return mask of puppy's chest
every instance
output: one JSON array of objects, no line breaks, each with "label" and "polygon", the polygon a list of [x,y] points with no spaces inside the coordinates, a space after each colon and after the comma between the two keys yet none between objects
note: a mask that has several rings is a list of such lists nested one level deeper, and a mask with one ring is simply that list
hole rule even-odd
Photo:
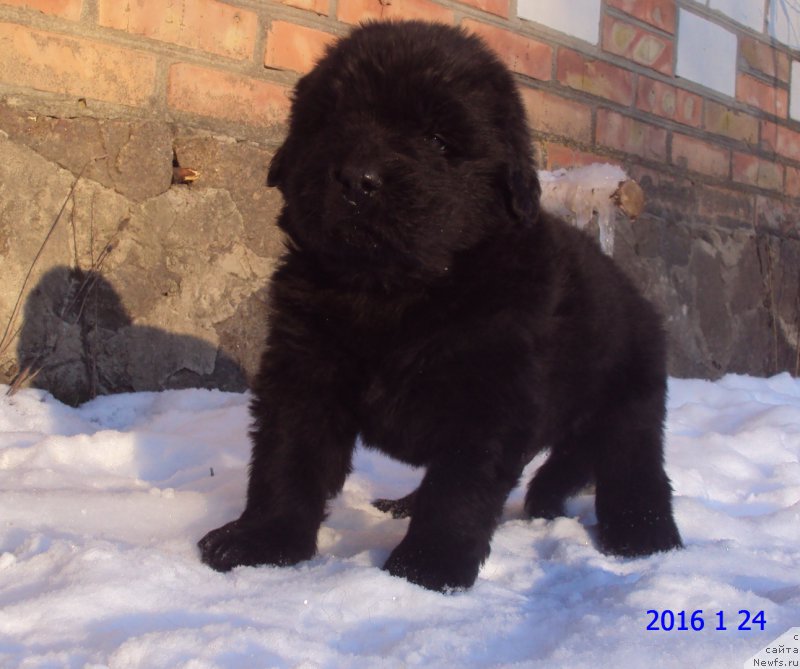
[{"label": "puppy's chest", "polygon": [[418,464],[421,456],[413,451],[420,440],[411,438],[411,434],[423,428],[419,423],[436,413],[437,373],[452,336],[446,316],[439,310],[393,303],[363,305],[338,322],[336,339],[348,364],[356,365],[361,380],[357,411],[361,435],[367,443],[378,447],[399,459]]},{"label": "puppy's chest", "polygon": [[331,294],[322,297],[318,302],[319,311],[325,315],[329,335],[341,349],[344,355],[368,371],[380,366],[406,345],[428,340],[440,329],[443,318],[435,306],[411,296],[400,296],[384,299],[356,294]]},{"label": "puppy's chest", "polygon": [[433,430],[440,412],[438,404],[443,389],[437,381],[435,345],[425,346],[425,342],[398,343],[396,347],[385,349],[383,355],[373,360],[366,370],[358,411],[360,432],[365,443],[378,448],[396,458],[419,466],[426,462],[426,455],[419,450],[424,442],[418,437]]}]

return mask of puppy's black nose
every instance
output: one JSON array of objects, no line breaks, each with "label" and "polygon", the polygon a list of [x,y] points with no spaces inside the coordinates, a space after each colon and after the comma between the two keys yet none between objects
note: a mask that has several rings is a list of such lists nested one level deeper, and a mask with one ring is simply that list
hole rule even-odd
[{"label": "puppy's black nose", "polygon": [[361,166],[347,166],[337,173],[337,177],[342,187],[342,195],[347,202],[354,206],[360,205],[376,194],[381,188],[383,184],[382,178],[378,170],[371,167],[365,168]]}]

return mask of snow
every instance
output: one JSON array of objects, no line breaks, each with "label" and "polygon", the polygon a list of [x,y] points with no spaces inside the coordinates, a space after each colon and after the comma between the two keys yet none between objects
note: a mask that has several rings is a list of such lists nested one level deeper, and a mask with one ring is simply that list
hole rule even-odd
[{"label": "snow", "polygon": [[[493,550],[473,590],[447,595],[428,592],[378,569],[405,531],[407,521],[391,519],[369,506],[373,497],[406,494],[421,474],[359,447],[353,472],[321,530],[319,556],[294,568],[240,568],[223,575],[201,565],[194,542],[207,530],[238,515],[243,501],[248,453],[247,395],[195,390],[104,396],[75,409],[62,405],[44,391],[26,390],[8,398],[0,387],[0,667],[99,669],[318,667],[431,667],[632,668],[738,667],[800,621],[800,382],[782,374],[768,380],[728,375],[718,382],[671,379],[666,461],[675,489],[676,517],[686,549],[636,560],[603,556],[595,549],[593,497],[585,493],[568,504],[568,516],[551,522],[522,520],[522,488],[514,492],[493,542]],[[653,611],[702,612],[703,630],[647,631]],[[738,631],[742,610],[764,612],[765,630]],[[720,610],[727,630],[716,630]]]},{"label": "snow", "polygon": [[543,207],[555,214],[573,220],[578,229],[584,229],[596,214],[599,231],[599,242],[603,252],[613,257],[614,237],[614,220],[616,208],[613,198],[619,187],[629,176],[618,166],[605,163],[596,163],[582,167],[552,171],[539,171],[538,175],[542,191],[541,198]]}]

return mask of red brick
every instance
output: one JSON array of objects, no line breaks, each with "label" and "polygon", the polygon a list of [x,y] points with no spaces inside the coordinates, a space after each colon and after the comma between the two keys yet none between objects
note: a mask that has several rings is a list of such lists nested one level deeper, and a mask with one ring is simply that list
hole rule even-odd
[{"label": "red brick", "polygon": [[785,194],[791,197],[796,198],[800,197],[800,169],[788,166],[784,169],[786,170]]},{"label": "red brick", "polygon": [[546,169],[551,170],[585,166],[600,163],[606,163],[618,165],[618,161],[596,154],[580,150],[575,148],[553,143],[547,143],[545,147],[547,156],[546,163]]},{"label": "red brick", "polygon": [[609,110],[599,109],[597,113],[596,136],[597,144],[649,159],[658,160],[666,160],[666,148],[667,131]]},{"label": "red brick", "polygon": [[740,35],[739,50],[741,59],[748,67],[785,82],[789,82],[790,70],[790,60],[788,55],[784,52],[776,49],[770,45],[748,36]]},{"label": "red brick", "polygon": [[677,122],[692,126],[699,126],[703,103],[703,99],[699,96],[679,88],[677,91],[677,96],[676,113],[673,119]]},{"label": "red brick", "polygon": [[587,143],[592,143],[592,109],[587,105],[563,98],[557,95],[538,90],[522,87],[521,93],[527,116],[529,125],[536,131],[563,136],[572,140]]},{"label": "red brick", "polygon": [[453,11],[443,7],[429,0],[393,0],[389,3],[384,0],[347,0],[338,2],[337,19],[343,22],[353,24],[368,20],[393,19],[419,19],[453,24],[455,19]]},{"label": "red brick", "polygon": [[285,121],[288,115],[290,101],[288,88],[273,83],[186,63],[176,63],[170,67],[167,97],[168,104],[172,109],[255,126],[268,126]]},{"label": "red brick", "polygon": [[317,60],[322,56],[327,45],[334,41],[337,37],[329,33],[282,21],[274,21],[268,31],[264,61],[265,66],[275,68],[292,70],[303,73],[309,71]]},{"label": "red brick", "polygon": [[329,0],[282,0],[282,4],[309,11],[311,11],[319,15],[323,15],[327,16],[329,13]]},{"label": "red brick", "polygon": [[462,25],[467,30],[481,37],[498,55],[509,68],[515,72],[540,80],[550,80],[552,75],[553,50],[551,46],[521,35],[472,20],[465,20]]},{"label": "red brick", "polygon": [[775,136],[775,149],[780,155],[800,162],[800,133],[785,126],[777,126]]},{"label": "red brick", "polygon": [[786,158],[800,162],[800,133],[788,127],[782,126],[772,122],[762,120],[759,146],[763,150],[769,152],[776,153]]},{"label": "red brick", "polygon": [[672,140],[672,163],[678,167],[718,177],[725,178],[729,177],[730,154],[728,150],[705,141],[674,132]]},{"label": "red brick", "polygon": [[495,14],[504,18],[508,18],[510,11],[510,4],[509,0],[457,0],[462,4],[468,5],[489,13]]},{"label": "red brick", "polygon": [[174,0],[168,3],[161,0],[137,0],[133,2],[122,2],[118,0],[98,0],[98,22],[102,26],[121,30],[153,39],[240,60],[252,58],[258,26],[256,13],[213,0]]},{"label": "red brick", "polygon": [[701,97],[670,85],[639,75],[636,97],[636,106],[641,110],[687,125],[699,127],[701,122],[702,115],[703,101]]},{"label": "red brick", "polygon": [[661,36],[606,14],[603,19],[602,32],[602,43],[603,49],[609,52],[626,58],[641,65],[651,68],[664,74],[672,74],[673,48],[672,40]]},{"label": "red brick", "polygon": [[632,104],[634,97],[633,73],[610,64],[595,60],[591,60],[579,53],[565,48],[559,48],[557,60],[557,74],[559,82],[571,88],[597,96],[603,97],[626,106]]},{"label": "red brick", "polygon": [[45,14],[57,16],[57,17],[70,20],[79,20],[82,8],[82,0],[0,0],[0,5],[8,5],[27,8],[37,10]]},{"label": "red brick", "polygon": [[736,95],[737,99],[768,113],[781,117],[786,117],[788,109],[788,94],[785,89],[777,88],[748,75],[740,73],[737,78]]},{"label": "red brick", "polygon": [[783,167],[777,163],[765,160],[752,155],[737,152],[733,154],[732,167],[732,175],[734,181],[772,190],[781,191],[783,187]]},{"label": "red brick", "polygon": [[17,24],[0,23],[0,80],[10,84],[71,96],[136,106],[147,104],[154,92],[157,60],[152,55],[91,40],[36,30]]},{"label": "red brick", "polygon": [[704,129],[709,132],[722,135],[754,145],[758,144],[759,128],[759,122],[757,118],[745,113],[733,110],[729,107],[706,99],[704,111]]},{"label": "red brick", "polygon": [[666,32],[674,33],[676,24],[676,9],[674,0],[607,0],[607,5],[613,7]]},{"label": "red brick", "polygon": [[759,146],[762,150],[766,151],[777,152],[777,124],[767,121],[760,121],[760,137]]}]

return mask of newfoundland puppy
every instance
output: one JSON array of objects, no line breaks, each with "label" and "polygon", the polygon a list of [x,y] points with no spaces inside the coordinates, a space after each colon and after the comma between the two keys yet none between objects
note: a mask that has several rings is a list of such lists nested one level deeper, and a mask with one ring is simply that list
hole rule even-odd
[{"label": "newfoundland puppy", "polygon": [[246,505],[241,517],[207,534],[199,543],[203,561],[220,572],[242,565],[290,565],[313,557],[327,502],[343,488],[358,435],[367,446],[427,471],[418,489],[401,500],[376,502],[380,509],[411,518],[407,533],[383,566],[389,572],[436,591],[470,587],[486,557],[505,501],[531,457],[546,448],[551,453],[528,486],[524,509],[530,517],[552,518],[562,514],[565,498],[592,482],[596,487],[597,542],[602,551],[622,556],[640,556],[681,546],[671,507],[671,487],[663,466],[662,426],[665,414],[665,342],[657,313],[592,239],[540,209],[538,184],[524,109],[511,74],[478,38],[446,25],[407,22],[366,24],[335,44],[295,89],[287,138],[271,162],[267,183],[280,189],[286,202],[278,222],[289,241],[272,283],[270,329],[252,397],[252,451]]}]

